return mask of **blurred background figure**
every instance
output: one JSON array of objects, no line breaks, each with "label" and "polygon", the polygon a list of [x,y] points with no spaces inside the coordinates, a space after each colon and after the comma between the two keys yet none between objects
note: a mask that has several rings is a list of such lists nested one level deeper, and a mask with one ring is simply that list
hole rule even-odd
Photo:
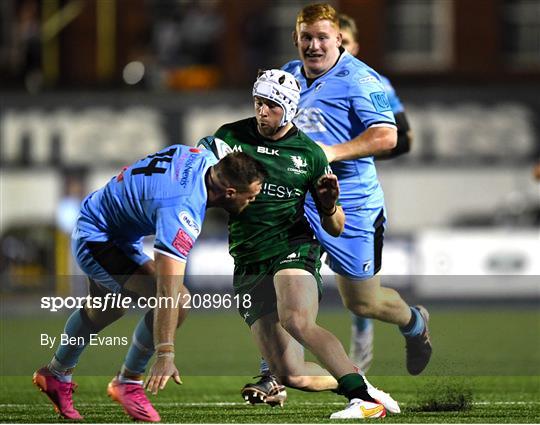
[{"label": "blurred background figure", "polygon": [[221,77],[221,72],[218,65],[221,59],[222,51],[219,45],[223,37],[225,27],[222,15],[222,3],[218,0],[202,1],[182,1],[176,2],[158,1],[154,3],[154,45],[157,52],[158,62],[166,72],[165,85],[171,89],[207,89],[216,87]]},{"label": "blurred background figure", "polygon": [[74,228],[78,214],[79,214],[81,201],[87,195],[84,183],[85,179],[85,175],[84,171],[76,170],[66,170],[64,173],[64,184],[62,196],[58,203],[56,215],[56,222],[59,229],[60,230],[67,235],[71,235],[71,233]]},{"label": "blurred background figure", "polygon": [[13,60],[16,74],[22,81],[24,85],[29,92],[34,93],[41,89],[42,81],[42,73],[41,44],[42,40],[40,22],[40,8],[38,0],[25,0],[18,3],[16,14],[17,19],[13,28],[14,32],[14,46],[13,50],[14,56]]}]

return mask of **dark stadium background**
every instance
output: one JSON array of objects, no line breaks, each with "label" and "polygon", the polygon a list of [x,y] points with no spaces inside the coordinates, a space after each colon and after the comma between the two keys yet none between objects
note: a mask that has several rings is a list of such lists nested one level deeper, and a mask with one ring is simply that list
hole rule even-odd
[{"label": "dark stadium background", "polygon": [[[477,403],[469,416],[443,417],[450,421],[538,421],[540,397],[540,180],[534,178],[535,165],[540,165],[540,2],[533,0],[337,0],[330,3],[358,21],[361,58],[391,80],[405,106],[415,136],[411,154],[376,165],[386,196],[388,217],[383,262],[384,282],[400,289],[410,301],[425,303],[432,311],[435,355],[423,381],[404,376],[402,340],[392,327],[377,324],[374,366],[369,373],[382,377],[383,388],[393,391],[418,412],[417,396],[442,385],[442,395],[472,392]],[[72,261],[69,250],[69,234],[81,197],[102,185],[124,165],[173,143],[194,144],[223,123],[251,115],[251,87],[258,68],[278,67],[297,56],[290,40],[296,13],[307,1],[219,0],[8,0],[0,2],[0,249],[1,341],[0,372],[14,392],[2,385],[2,422],[33,421],[23,400],[29,397],[40,405],[39,422],[54,416],[28,382],[33,369],[48,361],[54,351],[38,344],[40,332],[59,332],[68,311],[52,313],[39,308],[41,296],[86,295],[86,285]],[[257,355],[245,326],[234,310],[194,311],[179,337],[186,349],[182,369],[187,376],[218,375],[233,376],[210,401],[237,401],[239,377],[257,372]],[[188,284],[194,292],[230,293],[232,262],[226,251],[226,216],[210,210],[202,234],[190,258]],[[101,386],[121,363],[125,347],[91,351],[83,356],[79,376],[100,375],[90,385],[100,403]],[[325,291],[320,317],[348,345],[349,316],[341,307],[331,276],[325,268]],[[275,416],[247,416],[247,421],[318,422],[318,416]],[[175,417],[180,422],[226,421],[221,415],[207,416],[193,407],[191,414]],[[133,313],[105,334],[130,336],[137,316]],[[186,400],[196,400],[209,389],[201,382],[191,394],[187,384],[181,391]],[[416,416],[412,413],[397,420],[441,422],[441,416]],[[112,406],[94,421],[123,421]],[[515,395],[504,416],[495,403],[506,401],[505,392]],[[163,393],[174,402],[176,387]],[[483,407],[493,414],[474,416]],[[516,377],[506,381],[495,379],[499,375]],[[232,411],[230,422],[243,420]],[[524,418],[518,406],[528,406]]]}]

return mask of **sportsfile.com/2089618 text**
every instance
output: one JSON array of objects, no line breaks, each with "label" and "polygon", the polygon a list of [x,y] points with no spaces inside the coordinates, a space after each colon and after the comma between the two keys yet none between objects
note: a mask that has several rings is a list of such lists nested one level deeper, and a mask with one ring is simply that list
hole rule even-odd
[{"label": "sportsfile.com/2089618 text", "polygon": [[71,296],[66,297],[46,296],[41,298],[40,308],[55,312],[65,308],[69,309],[76,308],[81,308],[86,305],[92,308],[104,311],[111,308],[171,308],[196,309],[249,308],[251,307],[251,297],[248,293],[243,295],[198,293],[194,294],[180,294],[176,297],[141,297],[134,299],[131,297],[116,293],[109,293],[102,297],[82,296],[75,297]]}]

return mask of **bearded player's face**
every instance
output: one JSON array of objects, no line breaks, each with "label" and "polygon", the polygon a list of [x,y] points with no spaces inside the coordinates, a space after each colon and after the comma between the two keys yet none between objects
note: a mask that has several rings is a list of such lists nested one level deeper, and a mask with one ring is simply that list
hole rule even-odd
[{"label": "bearded player's face", "polygon": [[255,95],[254,100],[254,106],[258,129],[260,134],[266,137],[272,137],[280,128],[279,124],[280,124],[284,113],[283,109],[276,103],[267,99]]}]

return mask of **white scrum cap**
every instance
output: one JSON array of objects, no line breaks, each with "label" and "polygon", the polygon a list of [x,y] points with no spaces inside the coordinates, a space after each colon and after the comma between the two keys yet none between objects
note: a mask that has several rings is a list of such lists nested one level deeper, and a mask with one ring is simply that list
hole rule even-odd
[{"label": "white scrum cap", "polygon": [[272,69],[261,72],[253,86],[253,91],[252,95],[264,98],[272,101],[276,103],[283,109],[284,113],[280,125],[280,127],[285,125],[292,121],[296,113],[300,97],[300,85],[293,75],[285,71],[277,69]]}]

